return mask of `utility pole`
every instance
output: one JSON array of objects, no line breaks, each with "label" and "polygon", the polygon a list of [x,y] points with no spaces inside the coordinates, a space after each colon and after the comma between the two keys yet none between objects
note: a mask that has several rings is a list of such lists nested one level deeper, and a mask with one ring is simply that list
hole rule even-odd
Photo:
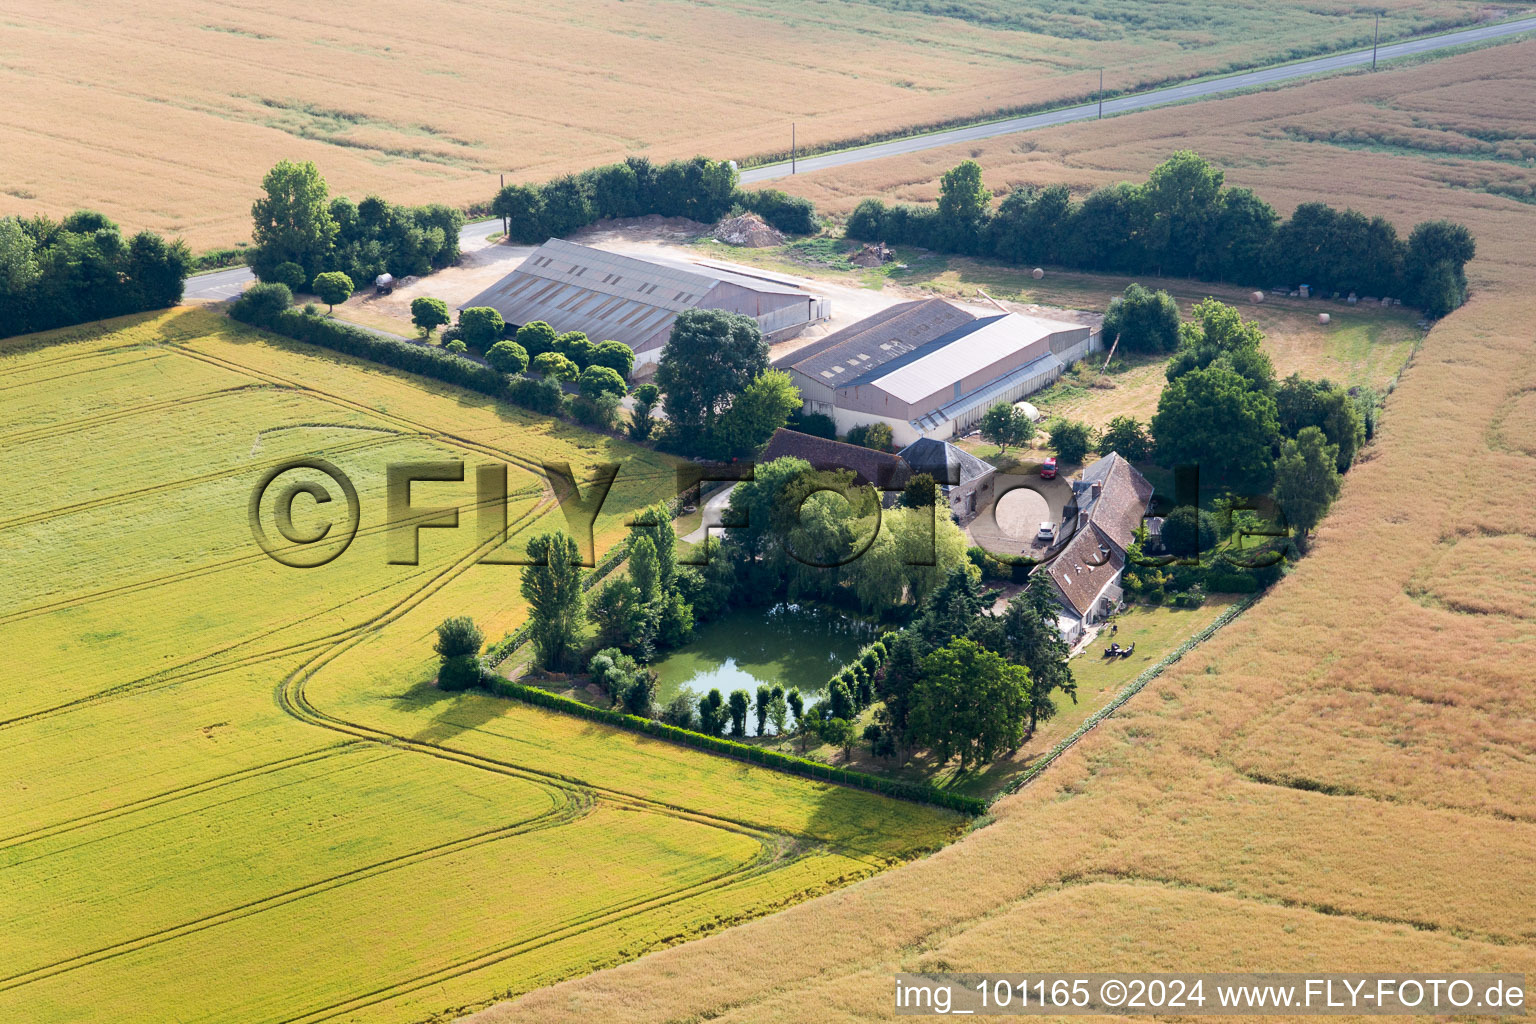
[{"label": "utility pole", "polygon": [[797,160],[796,133],[796,124],[792,121],[792,174],[796,174]]},{"label": "utility pole", "polygon": [[1377,54],[1379,39],[1379,28],[1380,12],[1375,14],[1375,30],[1373,36],[1373,45],[1372,70],[1375,71],[1377,66]]},{"label": "utility pole", "polygon": [[1101,68],[1099,74],[1098,105],[1098,118],[1102,120],[1103,112],[1103,69]]}]

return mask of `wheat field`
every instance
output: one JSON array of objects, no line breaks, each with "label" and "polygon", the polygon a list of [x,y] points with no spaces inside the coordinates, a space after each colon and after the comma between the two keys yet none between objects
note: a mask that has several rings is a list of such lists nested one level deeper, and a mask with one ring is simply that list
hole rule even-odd
[{"label": "wheat field", "polygon": [[[1182,1],[1148,7],[1104,0],[1018,4],[973,0],[934,5],[903,0],[729,0],[703,5],[670,0],[501,0],[382,6],[353,0],[325,4],[128,0],[62,0],[8,8],[0,25],[0,215],[97,208],[130,228],[184,235],[195,248],[233,245],[249,235],[249,209],[265,170],[280,159],[315,160],[336,191],[359,198],[370,191],[397,202],[486,203],[500,179],[536,180],[638,153],[664,159],[702,154],[737,159],[788,150],[793,121],[802,145],[819,145],[1091,94],[1105,66],[1109,89],[1124,89],[1371,41],[1372,18],[1351,6]],[[1382,34],[1392,38],[1479,21],[1495,12],[1472,0],[1389,0]]]},{"label": "wheat field", "polygon": [[[475,530],[475,464],[507,464],[509,547],[564,523],[537,468],[543,459],[568,463],[583,482],[601,461],[622,466],[592,533],[599,552],[621,539],[629,513],[674,489],[673,462],[650,451],[523,413],[482,396],[268,337],[207,310],[175,309],[0,343],[0,445],[9,483],[0,499],[0,646],[7,652],[0,725],[0,1021],[74,1022],[109,1012],[113,1020],[417,1021],[456,1013],[634,957],[825,892],[942,846],[962,824],[956,814],[775,773],[488,696],[444,693],[434,685],[433,627],[448,615],[469,613],[496,639],[525,617],[516,568],[479,562],[502,547]],[[355,481],[361,514],[355,542],[326,566],[282,567],[257,549],[247,517],[248,494],[269,467],[319,454]],[[467,462],[466,482],[416,485],[414,501],[459,507],[461,528],[422,531],[417,565],[388,564],[384,529],[386,465],[444,460]],[[307,534],[321,508],[299,505],[293,523]]]},{"label": "wheat field", "polygon": [[[1238,971],[1536,970],[1536,699],[1530,666],[1536,662],[1536,400],[1535,208],[1464,184],[1468,166],[1433,154],[1353,150],[1277,130],[1290,122],[1329,123],[1359,104],[1417,110],[1423,123],[1469,123],[1468,101],[1490,82],[1494,94],[1530,82],[1536,44],[1525,43],[1417,67],[1200,105],[1197,130],[1188,111],[1162,111],[1005,141],[980,157],[992,180],[1060,180],[1086,184],[1141,177],[1171,150],[1193,145],[1283,208],[1312,197],[1388,215],[1402,228],[1433,213],[1466,221],[1478,239],[1470,302],[1431,330],[1387,401],[1379,436],[1352,470],[1308,557],[1255,606],[1156,680],[1023,791],[996,806],[996,822],[931,857],[761,921],[509,1003],[474,1018],[477,1022],[592,1020],[621,1013],[627,1021],[836,1022],[888,1019],[895,971]],[[877,178],[920,195],[964,149],[802,181],[822,196],[866,194]],[[797,948],[750,972],[731,969],[757,948]]]}]

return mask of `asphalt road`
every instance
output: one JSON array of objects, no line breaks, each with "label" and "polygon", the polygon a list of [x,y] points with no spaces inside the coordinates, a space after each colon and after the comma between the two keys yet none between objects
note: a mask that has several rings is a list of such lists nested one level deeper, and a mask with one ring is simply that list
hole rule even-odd
[{"label": "asphalt road", "polygon": [[[841,166],[1051,126],[1097,118],[1099,110],[1096,102],[984,124],[925,134],[859,148],[799,159],[796,168],[801,173]],[[1217,95],[1233,91],[1291,81],[1323,73],[1371,64],[1372,50],[1364,49],[1119,97],[1103,102],[1104,115],[1123,113]],[[1536,29],[1536,16],[1380,46],[1377,59],[1388,60],[1503,38]],[[187,300],[218,301],[236,297],[253,278],[249,268],[237,267],[188,278],[184,295]],[[785,162],[742,170],[740,179],[745,185],[790,175],[791,163]],[[469,223],[460,231],[461,244],[486,238],[501,226],[495,219]]]},{"label": "asphalt road", "polygon": [[[236,298],[254,277],[248,267],[241,266],[194,276],[187,279],[184,292],[184,300],[219,301]],[[460,245],[482,241],[490,235],[500,230],[501,222],[496,218],[466,224],[460,232]]]},{"label": "asphalt road", "polygon": [[[797,171],[802,173],[931,149],[956,143],[975,141],[1038,128],[1097,118],[1098,103],[1090,103],[979,125],[936,132],[797,160]],[[1102,111],[1106,116],[1284,82],[1371,63],[1373,53],[1368,48],[1105,100]],[[1536,29],[1536,16],[1380,46],[1377,60],[1388,60],[1488,41]],[[786,162],[745,169],[739,177],[744,184],[789,176],[791,164]]]}]

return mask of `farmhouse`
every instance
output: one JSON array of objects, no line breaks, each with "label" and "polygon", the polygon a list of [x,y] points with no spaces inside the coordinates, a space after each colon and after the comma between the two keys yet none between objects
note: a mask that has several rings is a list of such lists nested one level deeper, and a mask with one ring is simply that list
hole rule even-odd
[{"label": "farmhouse", "polygon": [[948,501],[952,512],[963,520],[975,514],[978,509],[990,503],[995,481],[995,467],[948,442],[921,437],[899,453],[913,474],[926,473],[933,478]]},{"label": "farmhouse", "polygon": [[804,398],[806,412],[830,415],[841,434],[856,426],[880,421],[890,425],[896,442],[905,445],[925,437],[943,440],[966,432],[995,402],[1013,402],[1057,379],[1068,364],[1099,348],[1100,330],[1095,326],[1010,313],[980,316],[939,298],[897,304],[782,357],[774,365],[789,372]]},{"label": "farmhouse", "polygon": [[1073,483],[1073,497],[1064,514],[1064,526],[1073,531],[1070,540],[1055,556],[1035,569],[1048,575],[1063,610],[1059,620],[1064,637],[1071,643],[1081,636],[1085,626],[1101,622],[1122,604],[1121,582],[1128,551],[1150,505],[1153,492],[1152,484],[1122,457],[1113,452],[1086,468]]},{"label": "farmhouse", "polygon": [[507,323],[518,326],[535,321],[547,321],[557,332],[581,331],[594,341],[617,340],[635,351],[637,370],[657,362],[678,314],[689,309],[717,309],[753,316],[770,342],[791,337],[808,325],[829,319],[831,303],[788,281],[764,275],[656,257],[640,258],[615,253],[553,238],[537,248],[516,270],[460,307],[495,307]]}]

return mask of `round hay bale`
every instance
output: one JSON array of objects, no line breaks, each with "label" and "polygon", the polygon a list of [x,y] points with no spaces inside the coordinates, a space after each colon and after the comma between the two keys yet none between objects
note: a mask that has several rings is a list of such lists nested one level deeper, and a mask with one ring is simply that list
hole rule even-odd
[{"label": "round hay bale", "polygon": [[1044,278],[1045,274],[1043,269],[1038,267],[1033,269],[1032,276],[1036,281]]},{"label": "round hay bale", "polygon": [[1330,314],[1326,313],[1320,313],[1318,316],[1318,324],[1325,325],[1330,323]]},{"label": "round hay bale", "polygon": [[1253,291],[1250,296],[1251,303],[1258,304],[1264,301],[1264,291]]}]

